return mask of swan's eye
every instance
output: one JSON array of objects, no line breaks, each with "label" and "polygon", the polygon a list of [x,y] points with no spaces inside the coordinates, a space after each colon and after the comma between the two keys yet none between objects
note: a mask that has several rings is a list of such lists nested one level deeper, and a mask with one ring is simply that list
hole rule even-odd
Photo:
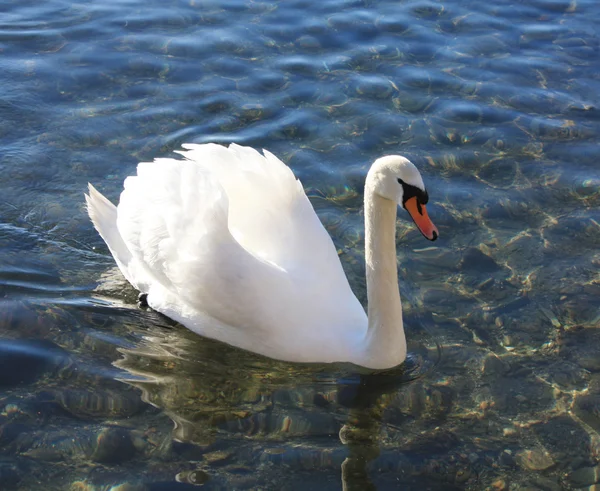
[{"label": "swan's eye", "polygon": [[421,189],[405,182],[400,178],[398,178],[398,183],[402,186],[403,190],[403,205],[409,199],[413,197],[417,197],[418,205],[426,205],[429,199],[427,191]]}]

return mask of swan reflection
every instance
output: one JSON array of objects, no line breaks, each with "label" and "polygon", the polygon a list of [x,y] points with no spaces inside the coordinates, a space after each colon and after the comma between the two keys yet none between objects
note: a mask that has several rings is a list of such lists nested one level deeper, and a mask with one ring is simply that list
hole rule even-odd
[{"label": "swan reflection", "polygon": [[419,379],[435,364],[439,355],[437,347],[431,348],[423,342],[410,345],[411,353],[403,368],[376,375],[359,372],[359,368],[348,365],[312,365],[278,362],[189,334],[177,326],[174,330],[154,327],[135,348],[119,348],[122,358],[114,364],[128,373],[121,380],[140,389],[144,401],[162,410],[174,423],[172,440],[195,445],[213,456],[215,449],[226,448],[234,453],[236,461],[280,463],[303,468],[341,468],[343,489],[374,489],[369,477],[368,464],[379,456],[383,431],[387,439],[399,430],[403,419],[415,411],[415,391],[428,390]]}]

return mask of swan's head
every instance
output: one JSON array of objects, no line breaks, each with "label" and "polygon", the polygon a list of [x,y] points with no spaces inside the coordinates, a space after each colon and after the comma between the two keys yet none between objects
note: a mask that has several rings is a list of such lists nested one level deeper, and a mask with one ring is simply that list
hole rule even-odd
[{"label": "swan's head", "polygon": [[389,155],[375,161],[370,170],[367,177],[367,186],[375,193],[384,198],[394,201],[400,206],[406,209],[421,232],[428,239],[434,242],[438,237],[438,231],[427,214],[426,205],[428,201],[428,195],[420,173],[413,163],[401,156]]}]

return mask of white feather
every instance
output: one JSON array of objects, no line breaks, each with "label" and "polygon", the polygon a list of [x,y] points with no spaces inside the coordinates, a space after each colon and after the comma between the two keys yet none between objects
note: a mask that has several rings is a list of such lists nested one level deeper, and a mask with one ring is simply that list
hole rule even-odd
[{"label": "white feather", "polygon": [[127,280],[148,296],[150,306],[200,334],[271,357],[290,361],[315,362],[354,361],[367,331],[367,316],[351,290],[330,237],[316,215],[300,183],[289,168],[273,155],[233,144],[228,147],[212,144],[186,144],[180,152],[185,160],[163,159],[138,164],[136,176],[127,177],[118,209],[91,186],[87,199],[89,215]]}]

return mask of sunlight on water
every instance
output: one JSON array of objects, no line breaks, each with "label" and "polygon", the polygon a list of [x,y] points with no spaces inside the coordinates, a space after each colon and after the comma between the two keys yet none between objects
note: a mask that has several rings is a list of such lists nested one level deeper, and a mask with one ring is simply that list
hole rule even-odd
[{"label": "sunlight on water", "polygon": [[[414,1],[164,2],[67,3],[52,1],[7,3],[0,18],[0,145],[0,488],[21,490],[190,489],[338,489],[525,490],[594,489],[600,452],[600,315],[599,311],[600,221],[598,34],[600,7],[591,1],[533,0],[525,2]],[[440,241],[427,244],[401,209],[397,223],[399,275],[410,353],[406,365],[384,374],[369,374],[352,366],[302,365],[273,361],[199,337],[157,313],[136,307],[137,294],[124,280],[85,214],[83,194],[89,181],[115,202],[137,162],[169,156],[185,142],[240,143],[272,151],[294,169],[333,240],[351,285],[361,302],[366,303],[362,198],[367,165],[383,154],[402,153],[419,166],[430,193],[429,212],[440,231]]]}]

